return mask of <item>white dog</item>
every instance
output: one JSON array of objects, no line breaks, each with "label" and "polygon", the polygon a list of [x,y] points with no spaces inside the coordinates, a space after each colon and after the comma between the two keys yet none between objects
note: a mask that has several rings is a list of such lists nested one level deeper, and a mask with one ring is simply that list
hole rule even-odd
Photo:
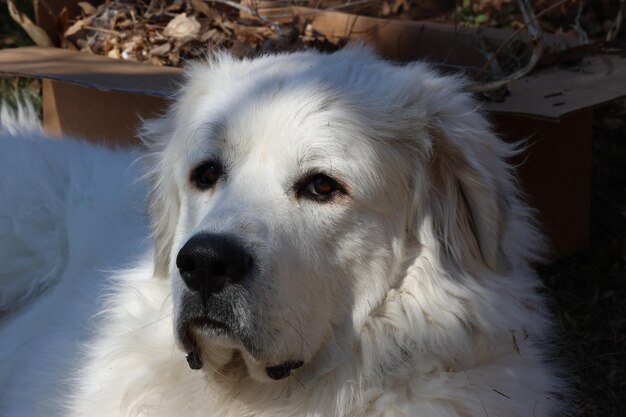
[{"label": "white dog", "polygon": [[521,201],[508,159],[517,149],[497,139],[458,78],[438,75],[425,64],[394,65],[379,59],[367,48],[353,47],[328,56],[310,52],[239,61],[223,54],[188,68],[186,82],[165,116],[145,123],[141,134],[147,146],[148,205],[155,249],[150,250],[141,209],[144,192],[134,154],[100,149],[76,142],[3,138],[0,142],[0,308],[4,319],[0,357],[0,416],[300,416],[545,417],[561,414],[563,385],[545,358],[550,322],[538,291],[540,284],[530,266],[543,246],[526,205]]}]

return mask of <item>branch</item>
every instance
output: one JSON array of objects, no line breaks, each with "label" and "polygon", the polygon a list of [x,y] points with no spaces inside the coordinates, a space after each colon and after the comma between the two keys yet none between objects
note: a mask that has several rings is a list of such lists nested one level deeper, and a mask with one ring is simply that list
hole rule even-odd
[{"label": "branch", "polygon": [[[492,62],[501,52],[507,46],[524,30],[526,29],[539,18],[551,10],[571,0],[562,0],[543,10],[541,12],[529,19],[526,10],[526,4],[518,0],[519,5],[526,23],[513,33],[508,39],[503,42],[492,56],[481,68],[475,76],[475,79],[479,79],[482,74],[489,68]],[[529,13],[533,13],[531,8]],[[536,28],[538,32],[540,30]]]},{"label": "branch", "polygon": [[620,0],[620,8],[616,17],[616,18],[607,34],[606,39],[607,42],[613,41],[619,32],[620,31],[623,18],[624,11],[626,10],[626,0]]},{"label": "branch", "polygon": [[589,43],[588,35],[581,25],[580,22],[584,5],[583,0],[579,0],[578,8],[574,23],[572,26],[578,35],[579,37],[579,41],[583,44]]},{"label": "branch", "polygon": [[489,61],[485,63],[475,78],[479,77],[509,42],[519,34],[522,30],[526,28],[531,36],[531,43],[534,45],[532,54],[526,66],[503,79],[483,84],[473,84],[468,86],[465,90],[475,93],[486,92],[496,90],[505,86],[511,82],[521,78],[529,73],[535,67],[541,56],[543,47],[542,42],[542,33],[537,23],[537,19],[551,9],[570,0],[562,0],[553,5],[536,15],[534,13],[532,7],[529,3],[529,0],[517,0],[525,22],[523,26],[510,37],[498,48]]},{"label": "branch", "polygon": [[255,9],[246,6],[231,0],[205,0],[210,2],[223,4],[238,10],[256,18],[271,27],[276,27],[277,23],[263,16]]}]

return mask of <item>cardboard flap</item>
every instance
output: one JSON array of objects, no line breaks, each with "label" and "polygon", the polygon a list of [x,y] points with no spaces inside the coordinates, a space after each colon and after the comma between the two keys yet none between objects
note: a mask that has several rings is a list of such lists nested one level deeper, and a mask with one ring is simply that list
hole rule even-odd
[{"label": "cardboard flap", "polygon": [[626,96],[626,58],[615,55],[589,55],[578,65],[565,68],[552,68],[525,77],[508,85],[510,94],[503,102],[495,103],[484,103],[483,108],[492,113],[526,115],[541,118],[558,119],[572,113]]},{"label": "cardboard flap", "polygon": [[15,75],[23,75],[66,82],[94,88],[101,90],[168,97],[174,89],[181,72],[179,68],[162,67],[141,63],[111,59],[106,57],[77,52],[64,49],[36,47],[25,47],[20,48],[0,50],[0,72]]}]

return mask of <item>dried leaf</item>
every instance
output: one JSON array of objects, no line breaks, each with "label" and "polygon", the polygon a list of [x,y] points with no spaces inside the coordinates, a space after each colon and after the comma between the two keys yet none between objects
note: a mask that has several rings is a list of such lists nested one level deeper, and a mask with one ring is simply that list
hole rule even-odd
[{"label": "dried leaf", "polygon": [[194,16],[188,17],[186,13],[181,13],[169,22],[164,30],[164,35],[180,40],[194,38],[198,36],[201,26]]},{"label": "dried leaf", "polygon": [[165,8],[165,11],[169,12],[173,12],[177,11],[181,9],[183,5],[182,1],[178,0],[177,0],[172,3]]},{"label": "dried leaf", "polygon": [[120,59],[121,57],[120,50],[117,48],[113,48],[115,49],[111,49],[107,54],[108,57],[111,58],[116,59]]},{"label": "dried leaf", "polygon": [[199,40],[203,42],[205,42],[211,40],[215,40],[220,36],[221,36],[217,29],[214,28],[209,30],[201,35]]},{"label": "dried leaf", "polygon": [[56,23],[57,25],[57,30],[61,33],[65,33],[65,32],[69,27],[69,14],[68,9],[65,5],[58,14]]},{"label": "dried leaf", "polygon": [[124,20],[119,21],[116,25],[117,29],[124,29],[131,28],[134,24],[132,20],[127,18],[122,19]]},{"label": "dried leaf", "polygon": [[163,57],[167,56],[171,49],[171,44],[169,43],[165,43],[153,49],[149,52],[151,56],[159,56]]},{"label": "dried leaf", "polygon": [[69,37],[77,33],[85,27],[91,24],[93,20],[93,16],[89,17],[86,17],[88,18],[78,20],[67,29],[64,33],[64,37],[68,38]]},{"label": "dried leaf", "polygon": [[190,0],[190,3],[193,10],[204,15],[212,20],[212,19],[216,17],[218,13],[215,9],[210,8],[203,0]]},{"label": "dried leaf", "polygon": [[390,8],[391,8],[391,13],[396,14],[397,14],[404,3],[404,0],[394,0]]},{"label": "dried leaf", "polygon": [[389,16],[391,12],[391,8],[388,2],[386,2],[386,1],[382,3],[381,10],[381,14],[384,18],[385,17]]},{"label": "dried leaf", "polygon": [[180,55],[178,51],[173,51],[175,52],[170,53],[168,57],[169,61],[174,65],[177,66],[180,62]]},{"label": "dried leaf", "polygon": [[80,7],[83,11],[80,16],[73,17],[71,27],[66,27],[68,35],[85,51],[117,58],[148,62],[160,65],[178,65],[182,60],[200,57],[206,47],[230,49],[235,55],[246,56],[259,51],[280,50],[322,45],[327,50],[332,50],[334,45],[306,24],[305,20],[296,19],[280,28],[254,17],[243,19],[233,12],[232,6],[222,8],[210,0],[126,0],[106,0],[106,6],[91,9],[89,5]]},{"label": "dried leaf", "polygon": [[86,16],[89,16],[96,13],[98,11],[97,10],[94,6],[87,2],[83,1],[77,3],[78,5]]},{"label": "dried leaf", "polygon": [[29,17],[17,9],[14,0],[7,0],[7,4],[10,16],[19,25],[20,25],[33,41],[36,45],[41,46],[50,47],[54,46],[52,42],[45,31],[32,22]]}]

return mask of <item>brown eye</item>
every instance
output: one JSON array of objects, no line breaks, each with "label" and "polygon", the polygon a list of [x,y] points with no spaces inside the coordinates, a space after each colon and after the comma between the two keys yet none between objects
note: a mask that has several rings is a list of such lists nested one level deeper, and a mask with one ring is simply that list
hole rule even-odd
[{"label": "brown eye", "polygon": [[326,201],[331,199],[335,195],[343,190],[337,181],[323,174],[316,174],[301,182],[302,186],[298,187],[300,191],[298,192],[299,196],[321,201]]},{"label": "brown eye", "polygon": [[307,191],[315,195],[327,195],[332,193],[335,189],[335,182],[331,179],[323,175],[319,175],[314,178],[307,186]]},{"label": "brown eye", "polygon": [[211,188],[219,179],[223,174],[223,170],[221,164],[213,161],[209,161],[200,165],[192,171],[191,176],[191,181],[197,189],[204,190]]}]

